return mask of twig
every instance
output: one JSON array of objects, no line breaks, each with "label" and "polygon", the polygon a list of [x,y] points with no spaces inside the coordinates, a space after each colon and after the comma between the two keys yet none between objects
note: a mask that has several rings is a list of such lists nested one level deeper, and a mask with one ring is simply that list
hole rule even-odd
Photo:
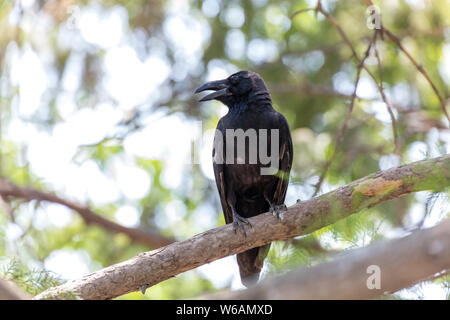
[{"label": "twig", "polygon": [[314,8],[304,8],[306,9],[302,9],[295,12],[290,16],[290,19],[292,19],[298,15],[305,12],[317,10]]},{"label": "twig", "polygon": [[[394,149],[396,153],[399,150],[397,133],[396,124],[395,118],[391,107],[384,93],[383,89],[382,84],[379,84],[375,76],[359,57],[353,45],[335,18],[328,13],[322,8],[321,1],[319,0],[314,10],[323,14],[333,25],[337,30],[346,44],[351,49],[352,55],[356,60],[359,64],[359,68],[363,68],[373,80],[383,100],[386,105],[391,118],[393,131],[394,141]],[[314,196],[319,192],[321,184],[322,184],[329,167],[332,161],[328,161],[325,166],[325,170],[320,177],[315,189]],[[336,149],[336,147],[331,158],[334,160]],[[376,38],[378,30],[376,29],[374,33]],[[307,11],[306,9],[299,12],[299,13]]]},{"label": "twig", "polygon": [[349,107],[346,114],[344,121],[337,135],[335,140],[335,144],[333,152],[331,156],[327,161],[316,185],[314,193],[312,197],[316,196],[320,190],[322,184],[326,175],[331,164],[334,160],[338,150],[343,140],[344,135],[353,110],[357,90],[360,78],[361,72],[364,66],[365,61],[369,55],[372,46],[375,42],[377,33],[375,32],[373,37],[369,43],[368,47],[363,58],[358,66],[354,88]]},{"label": "twig", "polygon": [[[383,101],[386,105],[391,118],[393,130],[394,142],[395,145],[394,150],[398,150],[398,142],[395,117],[393,113],[392,108],[385,95],[382,85],[378,83],[377,79],[367,66],[363,65],[364,69],[373,80],[381,96]],[[340,26],[338,22],[330,14],[323,10],[321,6],[319,0],[317,10],[321,13],[333,24],[340,34],[346,44],[348,45],[352,52],[353,57],[360,63],[362,63],[358,56],[355,49],[343,30]],[[376,34],[379,30],[375,29]],[[383,34],[381,28],[381,36]]]},{"label": "twig", "polygon": [[[382,33],[387,35],[398,47],[407,57],[416,68],[424,77],[430,85],[435,94],[438,98],[443,112],[447,119],[450,126],[450,117],[446,109],[446,103],[440,94],[435,85],[423,67],[423,66],[416,62],[409,52],[405,49],[401,43],[400,39],[396,36],[388,29],[381,24],[380,29]],[[372,0],[364,0],[364,1],[368,7],[373,6]]]},{"label": "twig", "polygon": [[148,246],[151,248],[156,248],[167,245],[175,241],[173,239],[165,237],[154,231],[148,230],[145,231],[137,228],[131,228],[123,226],[100,216],[95,213],[86,206],[80,204],[69,200],[64,199],[54,194],[41,191],[29,188],[18,187],[6,179],[0,178],[0,195],[4,197],[13,197],[23,199],[27,201],[37,200],[38,201],[45,201],[60,204],[69,208],[77,212],[84,220],[88,224],[96,224],[103,227],[112,232],[123,233],[129,236],[133,240]]},{"label": "twig", "polygon": [[[380,79],[379,83],[376,82],[376,79],[373,79],[378,88],[379,91],[383,101],[386,105],[387,110],[391,119],[393,135],[394,143],[395,149],[394,147],[394,151],[395,155],[400,153],[400,148],[397,130],[395,117],[392,108],[385,95],[383,87],[383,77],[381,60],[379,55],[378,50],[375,45],[375,56],[376,56],[379,73]],[[375,33],[377,34],[378,29],[375,29]]]},{"label": "twig", "polygon": [[405,48],[403,46],[400,41],[398,37],[397,37],[390,31],[384,27],[383,26],[383,31],[399,48],[407,57],[416,68],[424,77],[430,85],[435,94],[438,98],[443,112],[447,119],[450,125],[450,117],[446,109],[446,104],[433,81],[431,79],[428,74],[425,70],[422,65],[418,64]]},{"label": "twig", "polygon": [[[395,118],[393,113],[392,108],[386,97],[381,83],[379,84],[376,79],[372,72],[368,68],[368,67],[364,65],[363,68],[373,80],[381,96],[383,101],[386,105],[391,119],[393,131],[394,143],[395,146],[394,151],[399,149],[398,145],[398,141]],[[345,42],[350,48],[352,52],[353,56],[359,63],[361,62],[356,53],[356,51],[348,38],[345,34],[343,30],[333,16],[324,11],[320,5],[319,10],[337,29],[343,38]],[[382,28],[381,30],[381,36],[383,35]],[[375,29],[376,34],[379,30]],[[369,0],[370,4],[372,2]]]}]

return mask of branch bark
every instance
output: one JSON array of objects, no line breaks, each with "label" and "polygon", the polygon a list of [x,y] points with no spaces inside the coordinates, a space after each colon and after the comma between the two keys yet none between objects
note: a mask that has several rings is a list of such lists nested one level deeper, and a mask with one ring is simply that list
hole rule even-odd
[{"label": "branch bark", "polygon": [[28,201],[36,200],[39,201],[45,201],[59,204],[67,207],[78,213],[84,220],[88,224],[96,224],[112,232],[119,233],[123,233],[129,236],[132,240],[148,246],[151,248],[156,248],[164,246],[174,242],[176,240],[165,237],[154,231],[126,227],[109,220],[97,214],[86,206],[80,204],[60,197],[54,194],[29,188],[20,187],[5,179],[0,178],[0,197],[5,198],[10,197],[19,198]]},{"label": "branch bark", "polygon": [[[450,267],[450,220],[449,219],[432,228],[418,231],[404,238],[374,244],[367,247],[353,250],[340,254],[335,260],[309,268],[305,268],[290,272],[288,274],[263,281],[251,289],[229,292],[208,296],[211,299],[368,299],[377,297],[387,292],[394,292],[425,280],[434,275],[442,276]],[[380,275],[379,287],[372,276]]]},{"label": "branch bark", "polygon": [[6,280],[0,278],[0,300],[29,300],[32,298],[27,294],[25,293],[10,282]]},{"label": "branch bark", "polygon": [[315,198],[295,204],[282,214],[280,220],[271,214],[266,213],[250,218],[253,228],[247,230],[247,239],[240,233],[235,234],[231,224],[210,230],[184,241],[174,243],[162,248],[141,254],[131,259],[95,272],[57,287],[51,288],[35,297],[35,299],[70,299],[76,297],[82,299],[110,299],[129,292],[135,291],[144,286],[151,286],[183,272],[224,257],[275,241],[307,234],[364,209],[372,207],[382,202],[414,192],[426,190],[438,191],[450,185],[450,155],[417,162],[373,174]]}]

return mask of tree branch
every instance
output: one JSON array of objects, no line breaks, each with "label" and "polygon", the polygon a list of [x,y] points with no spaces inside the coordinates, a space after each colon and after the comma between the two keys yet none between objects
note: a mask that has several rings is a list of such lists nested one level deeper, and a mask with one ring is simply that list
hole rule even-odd
[{"label": "tree branch", "polygon": [[151,286],[183,272],[224,257],[242,252],[272,242],[310,233],[359,211],[372,207],[382,202],[414,192],[426,190],[438,191],[450,185],[450,155],[417,162],[373,174],[315,198],[295,204],[282,214],[280,220],[271,214],[266,213],[250,218],[253,228],[247,230],[247,239],[240,233],[235,233],[231,224],[210,230],[184,241],[177,242],[153,251],[142,253],[129,260],[103,269],[57,287],[51,288],[35,297],[35,299],[69,299],[75,297],[83,299],[110,299],[129,292],[135,291],[144,286]]},{"label": "tree branch", "polygon": [[[366,247],[345,252],[332,261],[309,268],[304,268],[290,272],[282,276],[269,279],[247,290],[227,292],[206,297],[212,299],[345,299],[368,299],[377,297],[386,292],[394,292],[425,280],[436,275],[441,276],[450,268],[450,219],[447,220],[432,228],[418,231],[404,238],[378,243]],[[374,285],[371,278],[373,271],[368,271],[369,266],[378,267],[380,279],[379,286],[369,289],[367,283]]]},{"label": "tree branch", "polygon": [[175,241],[174,240],[163,236],[154,231],[148,230],[145,231],[137,228],[131,228],[123,226],[107,219],[95,213],[87,207],[75,202],[64,199],[54,194],[40,191],[30,188],[19,187],[6,179],[0,178],[0,196],[3,198],[10,197],[19,198],[28,201],[36,200],[39,201],[45,201],[60,204],[69,208],[77,212],[84,220],[88,224],[96,224],[112,232],[119,233],[123,233],[129,236],[132,240],[148,246],[151,248],[156,248],[167,245]]},{"label": "tree branch", "polygon": [[357,70],[356,78],[353,92],[350,103],[345,116],[344,121],[337,134],[335,139],[335,143],[332,155],[330,157],[326,162],[323,170],[319,178],[319,180],[315,186],[315,190],[312,197],[314,197],[318,194],[329,169],[335,158],[338,150],[342,142],[349,122],[353,111],[356,97],[357,90],[360,79],[361,72],[364,66],[365,61],[369,56],[372,46],[376,43],[377,33],[375,31],[373,37],[369,43],[368,47],[363,58],[359,64]]},{"label": "tree branch", "polygon": [[[374,75],[365,64],[365,60],[370,52],[371,47],[376,41],[379,30],[375,29],[373,37],[369,44],[369,46],[363,59],[360,59],[353,44],[335,18],[323,9],[322,5],[320,0],[318,0],[316,7],[300,10],[291,15],[291,19],[292,19],[299,14],[304,12],[313,10],[317,13],[319,12],[325,16],[326,18],[334,27],[339,33],[345,44],[348,46],[352,53],[352,57],[358,62],[357,75],[355,83],[355,89],[346,117],[349,118],[353,107],[356,91],[361,71],[363,68],[373,80],[379,92],[382,99],[386,106],[391,119],[394,143],[394,150],[396,154],[399,150],[399,146],[396,126],[396,122],[392,108],[386,97],[381,80],[379,84]],[[322,184],[329,168],[334,159],[339,139],[339,138],[345,131],[347,119],[346,119],[337,136],[333,155],[330,158],[325,164],[324,169],[315,188],[313,196],[316,196],[319,192]],[[377,56],[379,65],[379,69],[381,68],[378,54]],[[382,32],[380,37],[383,37]]]},{"label": "tree branch", "polygon": [[0,300],[30,300],[31,298],[29,295],[23,292],[9,281],[0,278]]},{"label": "tree branch", "polygon": [[[450,116],[446,108],[446,101],[442,97],[433,81],[432,81],[430,77],[423,67],[423,66],[418,63],[404,47],[401,42],[399,38],[396,36],[389,30],[381,24],[381,28],[382,34],[386,34],[406,56],[415,67],[423,76],[429,84],[437,97],[439,101],[442,110],[444,114],[450,125]],[[364,1],[368,7],[373,6],[372,0],[364,0]]]}]

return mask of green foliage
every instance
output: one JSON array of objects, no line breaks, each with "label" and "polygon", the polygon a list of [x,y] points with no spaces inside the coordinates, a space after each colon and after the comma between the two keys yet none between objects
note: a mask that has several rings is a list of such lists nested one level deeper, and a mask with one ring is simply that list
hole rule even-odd
[{"label": "green foliage", "polygon": [[[450,152],[450,141],[440,103],[429,84],[405,55],[386,35],[375,44],[381,57],[381,68],[372,55],[367,63],[368,68],[382,85],[395,114],[399,148],[395,154],[391,121],[373,80],[363,70],[356,101],[341,144],[336,148],[335,141],[349,106],[358,66],[336,28],[322,15],[309,11],[290,18],[295,11],[314,6],[316,2],[300,0],[205,1],[117,0],[31,1],[20,10],[12,1],[0,1],[0,156],[0,175],[19,185],[57,193],[85,204],[104,217],[120,223],[120,209],[134,207],[139,214],[132,226],[182,240],[224,223],[214,181],[208,175],[205,165],[186,165],[176,171],[169,156],[151,157],[143,152],[175,143],[163,134],[147,134],[137,149],[129,142],[162,120],[177,117],[183,120],[171,128],[180,140],[187,134],[177,125],[202,120],[204,130],[214,129],[221,114],[219,102],[199,105],[192,91],[208,77],[249,69],[260,73],[268,85],[275,107],[285,115],[291,127],[294,146],[294,161],[286,205],[311,197],[316,183],[327,161],[336,153],[325,177],[322,193],[383,169],[403,163]],[[62,281],[41,267],[54,251],[84,251],[90,258],[90,271],[128,259],[141,252],[153,249],[134,242],[125,235],[112,233],[98,226],[86,224],[74,211],[65,222],[57,222],[65,209],[58,208],[55,218],[47,204],[34,201],[26,204],[19,199],[5,199],[12,209],[15,219],[11,221],[7,208],[0,206],[0,257],[11,261],[3,275],[16,281],[32,295]],[[379,205],[288,243],[273,243],[266,264],[265,277],[329,260],[338,251],[367,245],[388,235],[436,223],[449,215],[448,192],[438,189],[440,196],[412,195]],[[399,37],[403,46],[425,70],[443,97],[448,99],[450,80],[448,76],[450,3],[446,0],[422,2],[400,1],[374,1],[381,9],[383,24]],[[368,26],[365,1],[323,1],[323,8],[334,17],[351,41],[359,57],[363,57],[373,33]],[[138,292],[128,294],[118,299],[161,299],[188,298],[219,289],[202,273],[192,270],[148,289],[145,296]],[[123,191],[125,187],[118,177],[118,164],[141,170],[135,179],[147,174],[149,186],[145,193],[134,197]],[[32,88],[46,87],[27,109],[25,101],[34,95],[27,93],[27,78],[32,79]],[[152,66],[150,57],[162,60],[170,71],[165,79],[160,65]],[[19,75],[25,58],[40,66]],[[141,82],[129,87],[121,77],[133,82],[142,68],[147,68]],[[109,25],[108,16],[115,12],[112,18],[123,22],[120,32]],[[91,111],[97,122],[93,126],[87,118],[79,118],[81,111]],[[98,16],[102,23],[80,28],[93,16]],[[105,200],[92,195],[105,189],[112,197]],[[42,152],[50,165],[32,162]],[[434,281],[449,290],[447,277]],[[162,81],[142,95],[141,87],[150,88],[159,77]],[[41,71],[47,75],[46,81],[32,78]],[[112,52],[121,58],[110,64]],[[36,150],[46,140],[51,147]],[[441,188],[442,181],[426,181]],[[95,37],[100,26],[106,26],[100,36]],[[123,87],[129,89],[122,97],[119,93]],[[119,76],[110,70],[121,67]],[[95,129],[109,127],[101,134]],[[388,299],[402,298],[389,294]],[[90,174],[79,177],[83,170]],[[115,43],[109,38],[120,37]]]},{"label": "green foliage", "polygon": [[32,295],[36,295],[45,290],[52,287],[57,286],[64,282],[55,274],[49,271],[35,268],[31,269],[27,266],[17,260],[12,259],[7,265],[0,270],[0,276],[8,280],[12,280],[16,283],[23,289],[27,292]]},{"label": "green foliage", "polygon": [[194,271],[189,271],[177,276],[157,285],[147,289],[145,295],[140,292],[133,292],[122,296],[117,299],[122,300],[133,300],[137,299],[156,300],[185,299],[193,299],[200,295],[212,293],[217,291],[211,283],[211,282],[200,277],[198,273]]}]

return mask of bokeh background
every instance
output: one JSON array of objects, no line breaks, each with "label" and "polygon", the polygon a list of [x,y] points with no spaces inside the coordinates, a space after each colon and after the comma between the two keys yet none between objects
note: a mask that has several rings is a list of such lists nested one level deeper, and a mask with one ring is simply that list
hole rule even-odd
[{"label": "bokeh background", "polygon": [[[182,240],[224,223],[213,175],[211,159],[212,137],[210,133],[227,109],[218,102],[198,103],[193,91],[205,81],[223,78],[241,69],[256,71],[265,79],[277,110],[285,115],[292,129],[295,157],[286,204],[291,206],[298,199],[309,199],[326,162],[333,152],[335,137],[344,120],[354,86],[357,64],[336,30],[323,15],[305,12],[291,19],[295,11],[316,6],[316,1],[134,0],[76,1],[0,0],[0,176],[20,185],[55,193],[62,197],[87,205],[97,213],[122,225],[156,231],[165,236]],[[352,117],[320,191],[325,192],[374,172],[409,162],[450,153],[450,132],[438,100],[428,83],[393,42],[386,38],[377,42],[382,68],[371,55],[366,63],[383,85],[397,122],[399,149],[395,152],[390,116],[373,80],[362,72]],[[87,225],[77,213],[57,204],[11,199],[14,219],[0,205],[0,275],[15,280],[30,293],[35,294],[50,286],[78,277],[152,249],[96,225]],[[263,271],[263,278],[325,261],[341,251],[408,234],[412,229],[432,226],[450,214],[448,193],[433,194],[420,192],[369,209],[307,236],[273,244]],[[444,98],[448,96],[450,84],[450,2],[446,0],[385,0],[373,2],[380,8],[384,25],[400,38],[404,46],[423,66]],[[241,288],[235,258],[228,257],[182,274],[148,289],[144,296],[139,292],[124,295],[118,299],[161,299],[188,298],[214,291]],[[322,1],[323,8],[335,17],[362,58],[373,33],[367,26],[367,8],[364,1],[329,1]],[[445,277],[403,290],[386,298],[449,298],[450,279]],[[205,138],[201,148],[194,149],[199,164],[190,164],[193,137],[199,134],[199,122]]]}]

